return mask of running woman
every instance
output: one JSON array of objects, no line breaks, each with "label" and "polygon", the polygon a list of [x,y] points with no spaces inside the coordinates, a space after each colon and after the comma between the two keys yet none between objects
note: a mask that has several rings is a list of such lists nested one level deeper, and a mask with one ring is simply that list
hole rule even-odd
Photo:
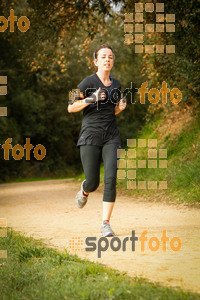
[{"label": "running woman", "polygon": [[83,208],[87,202],[89,194],[98,188],[100,180],[100,166],[102,159],[104,164],[104,183],[103,206],[103,218],[101,228],[101,235],[105,237],[115,235],[110,225],[110,220],[116,197],[117,158],[117,149],[121,147],[121,141],[116,119],[116,115],[125,109],[126,105],[125,99],[120,99],[121,89],[121,85],[119,81],[110,76],[110,72],[114,64],[114,54],[112,48],[108,45],[101,45],[94,53],[94,65],[96,66],[97,72],[85,78],[77,87],[80,91],[81,95],[78,99],[68,106],[68,113],[83,111],[82,125],[77,144],[80,149],[80,156],[85,176],[85,180],[81,183],[81,189],[76,196],[76,203],[79,208]]}]

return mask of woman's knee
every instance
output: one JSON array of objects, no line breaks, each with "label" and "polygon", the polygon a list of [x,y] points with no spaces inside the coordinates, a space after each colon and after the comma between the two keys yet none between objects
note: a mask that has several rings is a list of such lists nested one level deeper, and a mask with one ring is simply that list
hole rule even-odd
[{"label": "woman's knee", "polygon": [[96,190],[98,188],[99,184],[99,180],[96,180],[92,179],[90,180],[86,180],[85,185],[86,183],[85,188],[86,188],[85,192],[92,192]]}]

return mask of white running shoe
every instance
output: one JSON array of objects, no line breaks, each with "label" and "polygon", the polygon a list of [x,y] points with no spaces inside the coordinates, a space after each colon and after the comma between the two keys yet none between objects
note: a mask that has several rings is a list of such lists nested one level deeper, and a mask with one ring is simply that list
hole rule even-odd
[{"label": "white running shoe", "polygon": [[110,237],[115,235],[115,234],[112,229],[111,230],[110,224],[109,222],[103,221],[102,225],[101,226],[101,235],[104,237]]},{"label": "white running shoe", "polygon": [[82,208],[86,205],[89,193],[87,196],[83,194],[83,184],[85,180],[84,180],[81,185],[81,190],[77,193],[76,198],[76,203],[79,208]]}]

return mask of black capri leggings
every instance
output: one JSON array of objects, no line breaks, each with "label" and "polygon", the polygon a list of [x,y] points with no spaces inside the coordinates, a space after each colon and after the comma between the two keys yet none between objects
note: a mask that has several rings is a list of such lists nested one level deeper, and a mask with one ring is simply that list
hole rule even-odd
[{"label": "black capri leggings", "polygon": [[116,196],[116,188],[117,166],[117,149],[120,147],[116,144],[108,144],[103,146],[89,145],[84,145],[80,146],[80,154],[84,172],[86,180],[83,185],[84,192],[89,193],[94,191],[98,188],[100,181],[100,166],[102,159],[104,164],[104,188],[103,201],[108,202],[115,202]]}]

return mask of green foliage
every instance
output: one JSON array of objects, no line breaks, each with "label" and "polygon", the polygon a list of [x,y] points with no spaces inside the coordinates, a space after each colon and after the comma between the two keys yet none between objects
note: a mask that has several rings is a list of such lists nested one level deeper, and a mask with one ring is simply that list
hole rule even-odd
[{"label": "green foliage", "polygon": [[[176,43],[176,55],[143,55],[135,54],[133,45],[124,45],[124,12],[132,12],[136,1],[88,1],[78,0],[73,5],[68,1],[8,1],[0,3],[1,14],[8,18],[11,7],[18,17],[24,15],[30,19],[30,29],[26,32],[21,34],[15,23],[15,31],[10,33],[8,29],[0,35],[0,46],[1,50],[0,63],[0,75],[8,76],[8,96],[1,96],[1,106],[8,106],[8,117],[0,117],[0,145],[4,143],[7,138],[13,138],[12,146],[17,144],[24,145],[28,136],[34,147],[38,144],[44,145],[47,151],[46,157],[41,161],[37,161],[32,154],[30,162],[23,159],[16,161],[10,156],[10,161],[5,161],[3,157],[3,149],[0,148],[0,182],[9,180],[38,177],[56,177],[73,176],[79,174],[82,170],[79,151],[76,145],[82,121],[82,112],[71,114],[67,112],[68,93],[85,77],[93,73],[92,62],[92,53],[100,43],[110,43],[116,53],[116,60],[112,75],[122,83],[122,90],[130,88],[132,81],[138,89],[143,81],[147,80],[149,89],[155,87],[160,89],[162,80],[166,81],[170,89],[176,87],[180,89],[183,95],[183,100],[189,105],[193,104],[199,96],[199,42],[197,38],[199,5],[197,1],[165,1],[165,11],[176,15],[176,30],[175,34],[159,36],[163,43]],[[122,148],[126,146],[126,139],[139,136],[139,132],[145,124],[145,120],[153,117],[154,112],[147,117],[147,113],[156,107],[148,104],[143,105],[139,104],[139,95],[135,95],[136,103],[131,103],[129,95],[127,109],[117,116],[122,142]],[[121,3],[121,12],[117,14],[111,10],[111,4],[118,4]],[[151,15],[146,13],[147,21],[153,21]],[[157,42],[157,37],[151,36],[153,42]]]},{"label": "green foliage", "polygon": [[23,158],[19,161],[15,161],[10,154],[10,161],[5,161],[3,157],[3,149],[0,149],[0,161],[1,165],[0,180],[5,181],[9,179],[20,178],[49,176],[53,177],[75,175],[80,167],[79,153],[76,145],[81,123],[81,114],[68,114],[67,110],[68,92],[78,84],[86,74],[86,61],[85,57],[90,39],[99,26],[105,23],[104,19],[100,23],[99,16],[108,14],[110,9],[110,2],[77,1],[75,7],[68,2],[52,1],[6,1],[1,3],[1,14],[9,17],[11,7],[17,16],[24,15],[29,18],[31,24],[28,32],[22,33],[15,27],[13,34],[7,30],[0,35],[1,54],[0,61],[0,75],[8,75],[8,93],[6,97],[1,97],[1,106],[8,106],[8,117],[0,117],[0,141],[2,145],[9,136],[13,139],[12,146],[17,144],[24,145],[27,137],[29,137],[34,147],[38,144],[42,144],[47,149],[47,155],[43,161],[37,161],[31,154],[31,161],[27,161]]},{"label": "green foliage", "polygon": [[180,201],[195,202],[200,202],[200,167],[199,169],[200,161],[200,119],[199,117],[193,121],[188,131],[182,131],[176,140],[172,140],[168,142],[168,157],[171,161],[170,166],[168,173],[169,186],[172,192],[174,192]]},{"label": "green foliage", "polygon": [[[186,102],[189,104],[193,103],[199,98],[200,94],[199,83],[200,79],[199,56],[200,49],[199,30],[199,21],[200,3],[194,0],[190,1],[184,0],[185,1],[179,0],[174,1],[166,0],[164,3],[164,14],[175,14],[175,33],[169,33],[168,32],[160,33],[155,32],[148,34],[144,33],[144,44],[150,44],[175,45],[175,54],[144,54],[143,57],[144,67],[143,71],[148,80],[150,87],[160,88],[162,81],[166,81],[169,89],[178,88],[182,93],[182,102]],[[144,24],[156,24],[155,11],[151,13],[144,12]],[[134,6],[137,1],[128,1],[123,12],[130,12],[134,11]],[[145,4],[147,1],[140,1]]]},{"label": "green foliage", "polygon": [[[200,202],[200,127],[200,110],[198,109],[187,127],[182,127],[182,131],[178,135],[167,134],[164,138],[160,138],[159,133],[159,128],[165,126],[166,119],[164,115],[156,114],[154,119],[147,123],[138,134],[137,138],[142,139],[157,139],[158,144],[157,145],[158,149],[167,149],[167,168],[143,168],[137,168],[137,180],[146,181],[146,180],[163,181],[167,180],[167,190],[150,190],[144,191],[140,189],[128,191],[129,195],[133,195],[135,193],[144,194],[148,196],[152,199],[152,195],[158,194],[156,195],[159,200],[159,194],[165,195],[161,198],[167,199],[170,195],[170,199],[179,202],[185,202],[198,205]],[[148,156],[148,148],[141,149],[137,149],[137,160],[147,160]],[[118,186],[127,193],[126,181],[119,180]],[[159,158],[157,158],[157,166],[159,166]],[[153,200],[157,197],[153,196]],[[184,126],[184,124],[179,125]]]}]

